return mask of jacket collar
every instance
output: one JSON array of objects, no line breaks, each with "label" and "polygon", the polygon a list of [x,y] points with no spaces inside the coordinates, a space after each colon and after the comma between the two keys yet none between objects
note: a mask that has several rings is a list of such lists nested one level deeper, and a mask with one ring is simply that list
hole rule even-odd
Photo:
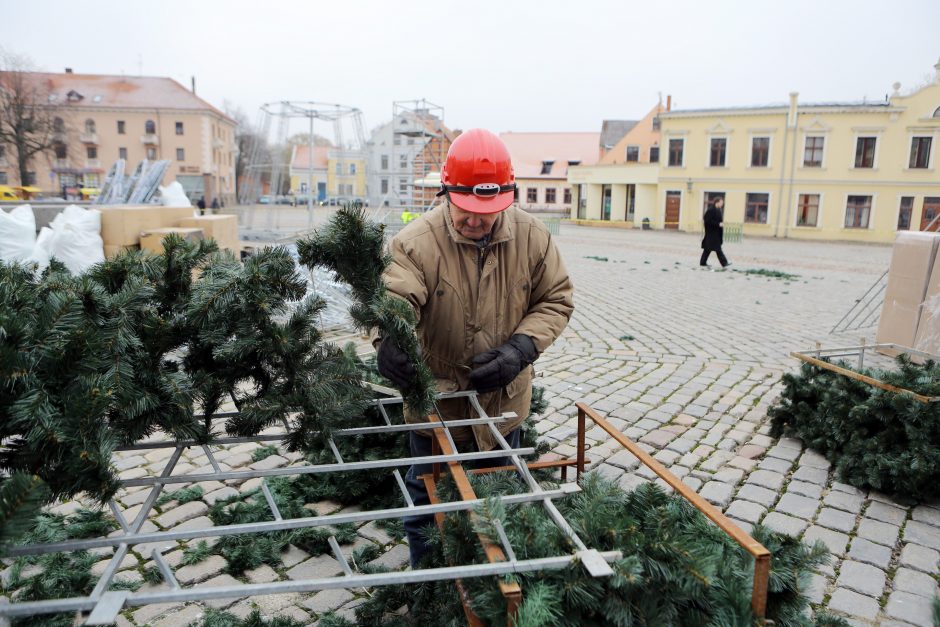
[{"label": "jacket collar", "polygon": [[[507,214],[516,210],[514,206],[511,206],[504,211],[500,213],[494,224],[489,246],[514,239],[513,222]],[[444,221],[447,227],[448,232],[452,240],[459,244],[468,244],[476,246],[477,242],[465,237],[458,232],[453,224],[447,201],[441,201],[438,206],[440,207],[444,216]]]}]

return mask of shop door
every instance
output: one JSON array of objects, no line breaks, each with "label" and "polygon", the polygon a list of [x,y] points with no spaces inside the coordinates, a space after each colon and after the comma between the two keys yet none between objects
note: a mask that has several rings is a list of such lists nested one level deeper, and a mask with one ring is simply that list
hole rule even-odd
[{"label": "shop door", "polygon": [[931,224],[940,213],[940,197],[924,197],[921,225],[920,230],[927,230],[936,231],[940,230],[940,218],[931,227]]},{"label": "shop door", "polygon": [[664,228],[669,229],[678,229],[679,224],[681,200],[681,192],[675,191],[667,191],[666,198]]}]

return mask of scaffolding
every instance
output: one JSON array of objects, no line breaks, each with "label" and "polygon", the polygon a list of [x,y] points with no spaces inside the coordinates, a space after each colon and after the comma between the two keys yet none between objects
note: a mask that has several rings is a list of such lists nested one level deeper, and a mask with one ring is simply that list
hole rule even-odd
[{"label": "scaffolding", "polygon": [[[240,186],[239,203],[250,206],[246,215],[246,227],[254,226],[256,203],[260,203],[264,188],[262,180],[265,173],[269,175],[269,200],[272,205],[277,203],[286,182],[290,182],[290,167],[281,154],[269,154],[268,145],[275,150],[287,149],[293,120],[306,120],[306,124],[299,132],[306,133],[308,157],[305,175],[300,178],[305,190],[292,190],[295,202],[299,199],[308,209],[308,228],[313,226],[313,207],[321,202],[314,184],[314,156],[316,147],[315,120],[326,122],[332,134],[332,145],[329,149],[329,155],[336,167],[334,197],[353,200],[345,191],[358,174],[350,169],[350,164],[364,156],[365,140],[363,117],[360,109],[347,105],[306,101],[279,101],[261,105],[257,126],[261,140],[254,142],[248,161],[244,183]],[[277,229],[277,211],[267,210],[266,229]],[[276,132],[272,140],[271,132],[276,120]],[[329,173],[324,169],[325,182],[329,179]]]},{"label": "scaffolding", "polygon": [[[444,108],[424,99],[403,101],[393,101],[392,107],[390,161],[388,169],[376,168],[372,176],[373,185],[377,185],[379,201],[377,205],[399,207],[405,211],[423,212],[428,208],[440,186],[439,177],[453,134],[444,124]],[[386,190],[382,191],[380,183],[384,179],[389,182]]]}]

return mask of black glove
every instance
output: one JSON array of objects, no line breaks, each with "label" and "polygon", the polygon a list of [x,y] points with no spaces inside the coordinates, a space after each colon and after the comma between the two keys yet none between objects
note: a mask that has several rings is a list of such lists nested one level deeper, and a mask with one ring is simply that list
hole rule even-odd
[{"label": "black glove", "polygon": [[379,372],[390,381],[399,389],[408,388],[412,386],[416,379],[417,374],[416,367],[407,354],[392,340],[387,339],[382,341],[378,349],[377,362]]},{"label": "black glove", "polygon": [[471,384],[478,392],[487,392],[502,388],[512,382],[523,368],[535,361],[538,355],[533,340],[528,335],[520,334],[514,334],[507,343],[475,356],[472,361],[473,365],[470,375]]}]

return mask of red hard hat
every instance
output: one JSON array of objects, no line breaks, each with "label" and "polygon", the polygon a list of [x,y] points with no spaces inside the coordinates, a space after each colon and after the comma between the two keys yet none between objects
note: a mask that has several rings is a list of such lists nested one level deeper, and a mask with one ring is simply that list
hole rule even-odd
[{"label": "red hard hat", "polygon": [[442,188],[438,195],[446,195],[451,202],[461,209],[475,213],[485,214],[496,213],[506,209],[514,202],[515,184],[514,172],[506,145],[495,134],[483,129],[471,129],[458,136],[450,146],[442,172]]}]

